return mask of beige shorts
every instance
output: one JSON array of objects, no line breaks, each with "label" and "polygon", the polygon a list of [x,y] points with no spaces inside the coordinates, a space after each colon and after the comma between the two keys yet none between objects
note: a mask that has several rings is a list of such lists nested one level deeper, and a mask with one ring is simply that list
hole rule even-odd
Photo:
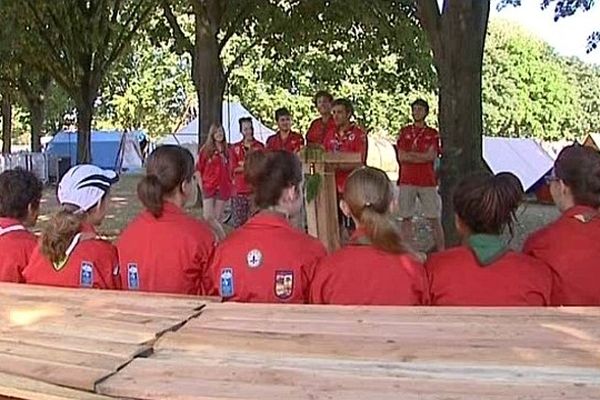
[{"label": "beige shorts", "polygon": [[424,187],[408,185],[399,185],[399,210],[400,218],[404,219],[414,217],[416,213],[416,202],[418,197],[422,211],[426,219],[437,219],[441,217],[442,205],[441,198],[436,187]]}]

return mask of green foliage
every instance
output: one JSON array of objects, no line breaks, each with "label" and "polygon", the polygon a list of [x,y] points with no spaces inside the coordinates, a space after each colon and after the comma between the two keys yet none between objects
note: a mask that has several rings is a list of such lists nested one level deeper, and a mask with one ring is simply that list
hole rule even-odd
[{"label": "green foliage", "polygon": [[565,61],[565,70],[573,86],[576,87],[579,106],[576,118],[573,118],[577,128],[576,129],[577,137],[580,138],[587,134],[600,132],[600,66],[587,64],[576,58],[572,58]]}]

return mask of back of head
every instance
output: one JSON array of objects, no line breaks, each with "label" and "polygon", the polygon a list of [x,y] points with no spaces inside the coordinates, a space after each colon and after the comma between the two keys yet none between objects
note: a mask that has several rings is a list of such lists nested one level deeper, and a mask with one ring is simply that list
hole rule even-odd
[{"label": "back of head", "polygon": [[165,145],[159,147],[152,152],[148,159],[146,167],[146,175],[139,183],[137,189],[138,197],[147,210],[153,214],[157,218],[162,215],[164,198],[177,190],[180,190],[182,183],[191,181],[194,174],[194,160],[192,154],[186,149],[182,147],[174,145]]},{"label": "back of head", "polygon": [[390,208],[394,198],[394,193],[391,182],[385,172],[379,169],[371,167],[363,167],[352,172],[346,182],[344,190],[344,200],[353,216],[358,222],[374,246],[384,251],[394,253],[403,253],[408,251],[401,241],[401,235],[397,225],[390,214]]},{"label": "back of head", "polygon": [[277,151],[261,152],[257,151],[249,154],[247,157],[244,168],[245,178],[252,187],[254,191],[254,200],[257,206],[262,209],[266,209],[277,205],[281,197],[283,190],[292,186],[299,186],[303,179],[301,162],[297,156],[286,151]]},{"label": "back of head", "polygon": [[20,168],[8,170],[0,174],[0,217],[10,218],[23,221],[28,217],[29,212],[29,208],[35,209],[39,208],[43,187],[41,181],[32,173]]},{"label": "back of head", "polygon": [[482,174],[467,177],[461,180],[455,189],[453,197],[454,210],[459,218],[470,230],[474,234],[489,234],[500,235],[506,226],[513,235],[513,225],[516,220],[516,212],[522,201],[524,193],[520,181],[514,174],[505,172],[496,175]]},{"label": "back of head", "polygon": [[555,162],[554,169],[554,174],[566,184],[570,189],[576,205],[581,205],[596,208],[600,207],[600,153],[589,147],[576,144],[564,148],[559,154]]}]

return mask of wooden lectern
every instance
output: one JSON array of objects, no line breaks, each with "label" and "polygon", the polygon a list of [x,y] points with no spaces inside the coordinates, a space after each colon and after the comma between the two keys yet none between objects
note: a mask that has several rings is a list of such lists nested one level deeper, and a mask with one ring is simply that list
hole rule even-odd
[{"label": "wooden lectern", "polygon": [[308,233],[313,236],[319,238],[330,253],[340,247],[340,236],[338,216],[338,202],[335,177],[335,172],[339,170],[351,170],[363,165],[360,154],[356,153],[321,153],[309,150],[303,153],[303,166],[305,175],[319,174],[322,178],[320,187],[316,198],[310,202],[305,198],[305,203],[307,218]]}]

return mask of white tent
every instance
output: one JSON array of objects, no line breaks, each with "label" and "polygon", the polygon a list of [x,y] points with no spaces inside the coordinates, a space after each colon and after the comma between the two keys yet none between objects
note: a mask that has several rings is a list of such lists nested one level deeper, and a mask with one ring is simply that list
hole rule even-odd
[{"label": "white tent", "polygon": [[117,164],[117,168],[122,171],[133,171],[140,170],[143,165],[143,158],[138,137],[140,133],[138,132],[125,132],[122,136],[118,154]]},{"label": "white tent", "polygon": [[[222,123],[228,143],[234,143],[243,139],[239,127],[239,119],[243,117],[248,117],[252,118],[255,138],[260,142],[265,143],[267,138],[275,132],[266,126],[249,112],[244,106],[236,102],[223,102],[222,109]],[[198,142],[199,118],[196,118],[187,125],[183,127],[176,133],[167,135],[158,141],[157,145],[174,144],[179,145],[188,149],[195,155],[198,150]]]}]

